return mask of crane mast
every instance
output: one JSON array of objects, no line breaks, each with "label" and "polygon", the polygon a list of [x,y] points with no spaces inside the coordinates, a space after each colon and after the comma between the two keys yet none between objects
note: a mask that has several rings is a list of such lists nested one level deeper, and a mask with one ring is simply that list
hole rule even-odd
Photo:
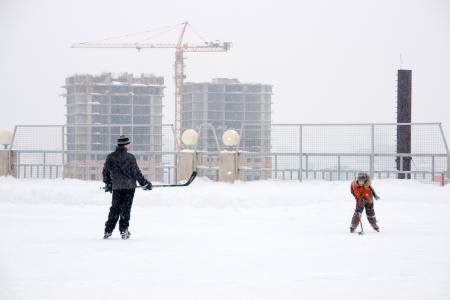
[{"label": "crane mast", "polygon": [[179,145],[180,142],[181,132],[181,106],[183,93],[185,73],[184,75],[184,55],[182,45],[183,39],[187,24],[187,22],[185,22],[180,33],[176,49],[175,58],[175,119],[175,132],[176,136],[175,137]]}]

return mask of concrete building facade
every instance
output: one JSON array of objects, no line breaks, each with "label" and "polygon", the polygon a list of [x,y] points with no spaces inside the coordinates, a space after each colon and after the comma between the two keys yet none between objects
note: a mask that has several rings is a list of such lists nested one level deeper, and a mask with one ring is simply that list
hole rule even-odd
[{"label": "concrete building facade", "polygon": [[121,133],[129,136],[131,143],[130,151],[146,153],[136,155],[138,162],[143,165],[143,170],[148,174],[150,173],[153,180],[161,179],[163,174],[154,167],[160,164],[161,156],[156,153],[162,151],[162,100],[164,93],[164,78],[152,75],[141,74],[138,78],[128,72],[115,76],[109,72],[97,76],[82,74],[73,75],[67,78],[63,87],[67,90],[65,95],[67,114],[66,146],[67,156],[67,162],[64,168],[65,177],[92,180],[100,179],[100,170],[107,153],[114,150],[117,138]]},{"label": "concrete building facade", "polygon": [[[192,128],[198,130],[205,124],[211,124],[215,129],[216,137],[211,130],[202,130],[200,135],[198,149],[204,151],[218,151],[216,135],[220,140],[222,133],[229,129],[233,129],[239,132],[241,136],[239,150],[254,153],[269,153],[271,148],[271,109],[272,85],[247,83],[242,83],[235,79],[218,78],[206,83],[185,83],[181,108],[181,131]],[[241,172],[243,180],[262,179],[270,177],[271,163],[270,157],[252,156],[248,155],[246,159],[248,163],[248,170],[257,165],[259,170],[266,170],[266,172],[255,174],[249,172]],[[215,158],[199,156],[199,164],[215,165]]]}]

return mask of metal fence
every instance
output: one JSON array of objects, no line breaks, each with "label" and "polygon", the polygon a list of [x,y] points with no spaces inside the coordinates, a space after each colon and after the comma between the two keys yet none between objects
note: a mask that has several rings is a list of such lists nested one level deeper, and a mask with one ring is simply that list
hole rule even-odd
[{"label": "metal fence", "polygon": [[131,141],[130,149],[135,156],[144,174],[159,181],[173,182],[176,177],[176,160],[178,147],[175,142],[173,126],[169,124],[150,129],[148,125],[137,125],[131,126],[117,125],[97,125],[19,125],[14,128],[13,139],[10,148],[15,154],[15,160],[13,160],[13,168],[18,178],[52,178],[67,177],[88,180],[96,180],[100,179],[104,161],[107,154],[115,149],[115,141],[120,134],[125,134],[129,136]]},{"label": "metal fence", "polygon": [[[269,128],[256,130],[252,124],[246,124],[236,129],[241,137],[241,143],[234,148],[228,148],[223,145],[213,126],[209,124],[202,125],[196,130],[207,132],[199,136],[209,141],[198,144],[210,146],[196,149],[199,156],[198,167],[199,173],[214,180],[218,178],[218,156],[223,151],[237,151],[240,159],[239,178],[243,180],[271,179],[276,180],[307,180],[311,179],[332,180],[350,180],[357,171],[366,171],[376,178],[394,178],[403,177],[422,181],[444,184],[448,182],[449,151],[440,123],[376,123],[374,124],[274,124]],[[16,158],[12,163],[18,178],[50,178],[69,177],[95,181],[100,178],[104,160],[107,154],[114,149],[115,138],[121,133],[129,135],[131,139],[131,152],[136,156],[144,174],[156,181],[175,182],[177,177],[177,159],[184,146],[177,145],[172,124],[166,124],[155,130],[149,130],[148,126],[108,125],[19,125],[15,128],[13,140],[10,149],[15,152]],[[411,153],[397,153],[397,134],[404,125],[411,131]],[[261,130],[270,130],[269,134]]]},{"label": "metal fence", "polygon": [[[440,123],[419,123],[409,124],[387,123],[378,123],[376,124],[279,124],[272,126],[272,145],[274,178],[285,177],[300,179],[312,179],[340,180],[352,178],[355,173],[361,170],[369,172],[373,176],[380,178],[395,178],[401,175],[430,182],[444,180],[448,170],[448,147]],[[411,153],[397,153],[397,136],[398,128],[410,127],[411,135]],[[406,162],[410,162],[410,169],[406,168]]]}]

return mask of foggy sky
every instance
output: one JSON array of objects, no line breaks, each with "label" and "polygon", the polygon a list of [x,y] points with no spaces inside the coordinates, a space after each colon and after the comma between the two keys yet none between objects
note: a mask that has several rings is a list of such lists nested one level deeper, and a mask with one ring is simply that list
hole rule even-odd
[{"label": "foggy sky", "polygon": [[[174,50],[92,49],[71,49],[72,43],[93,40],[189,21],[197,32],[207,40],[231,41],[234,45],[229,53],[186,53],[186,67],[187,81],[207,81],[217,77],[237,78],[244,82],[254,82],[274,85],[272,122],[285,123],[375,122],[396,122],[396,73],[398,68],[413,69],[412,112],[413,122],[442,122],[448,139],[450,138],[450,0],[352,1],[315,0],[301,1],[170,1],[24,1],[0,0],[0,129],[13,130],[15,124],[65,124],[65,110],[62,86],[66,77],[75,73],[127,72],[150,73],[166,77],[164,123],[172,123],[174,114]],[[159,38],[173,43],[177,36],[175,32]],[[200,39],[192,33],[188,33],[186,41]]]}]

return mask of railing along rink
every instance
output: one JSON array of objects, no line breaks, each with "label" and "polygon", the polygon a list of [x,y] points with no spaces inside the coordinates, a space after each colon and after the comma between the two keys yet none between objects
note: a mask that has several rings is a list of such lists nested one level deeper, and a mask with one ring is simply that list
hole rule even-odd
[{"label": "railing along rink", "polygon": [[[250,124],[245,124],[235,129],[241,137],[241,144],[231,149],[224,146],[219,138],[226,128],[216,128],[211,124],[203,124],[195,130],[207,132],[201,135],[196,150],[204,159],[198,163],[199,176],[205,176],[214,180],[218,179],[217,156],[223,151],[236,151],[242,160],[239,170],[239,180],[350,180],[357,171],[366,171],[376,178],[393,178],[404,177],[425,182],[444,184],[448,182],[448,172],[449,156],[448,146],[440,123],[359,123],[357,124],[273,124],[269,126]],[[115,136],[126,134],[130,136],[131,142],[130,151],[135,155],[146,176],[163,182],[172,183],[176,181],[178,155],[185,147],[176,142],[173,124],[167,124],[149,130],[147,126],[115,124],[111,125],[94,124],[90,125],[16,125],[10,149],[15,155],[12,164],[18,178],[64,178],[73,170],[71,177],[87,180],[99,180],[105,156],[115,148]],[[411,130],[411,153],[396,153],[397,128],[407,125]]]}]

